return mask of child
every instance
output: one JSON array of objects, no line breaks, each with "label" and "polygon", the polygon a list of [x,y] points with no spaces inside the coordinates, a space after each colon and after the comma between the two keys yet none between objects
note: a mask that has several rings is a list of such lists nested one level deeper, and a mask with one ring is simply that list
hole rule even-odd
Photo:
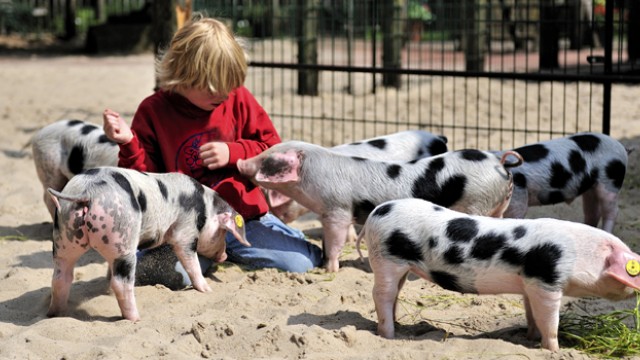
[{"label": "child", "polygon": [[[247,237],[253,247],[244,247],[232,236],[227,236],[228,260],[252,268],[272,267],[293,272],[304,272],[322,264],[322,250],[305,240],[303,233],[290,228],[268,213],[268,206],[261,190],[238,173],[236,166],[237,160],[252,157],[281,141],[269,117],[253,96],[243,85],[247,70],[247,62],[244,51],[227,27],[217,20],[197,15],[175,34],[166,53],[158,60],[156,68],[159,90],[141,102],[129,127],[116,111],[108,109],[103,113],[104,129],[108,137],[120,145],[119,166],[150,172],[181,172],[216,190],[237,211],[245,217]],[[182,287],[169,281],[167,271],[174,268],[186,275],[172,252],[154,249],[138,252],[137,284],[162,283],[172,288]],[[202,267],[206,270],[211,261],[200,257]],[[188,277],[184,276],[184,285],[189,285]]]}]

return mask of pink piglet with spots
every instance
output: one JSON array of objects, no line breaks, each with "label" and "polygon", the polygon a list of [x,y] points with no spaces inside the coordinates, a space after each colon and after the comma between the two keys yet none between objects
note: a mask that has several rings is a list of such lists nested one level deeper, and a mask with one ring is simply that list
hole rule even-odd
[{"label": "pink piglet with spots", "polygon": [[76,261],[92,247],[108,261],[110,275],[110,285],[116,297],[123,317],[134,322],[140,319],[134,296],[134,286],[137,249],[150,248],[169,243],[188,274],[195,290],[209,293],[211,289],[202,274],[197,253],[220,262],[226,259],[225,233],[229,230],[243,245],[250,246],[245,237],[244,219],[214,191],[186,175],[177,173],[155,174],[114,167],[102,167],[87,170],[73,177],[61,192],[48,189],[56,208],[53,235],[53,271],[51,301],[47,316],[61,316],[66,311]]}]

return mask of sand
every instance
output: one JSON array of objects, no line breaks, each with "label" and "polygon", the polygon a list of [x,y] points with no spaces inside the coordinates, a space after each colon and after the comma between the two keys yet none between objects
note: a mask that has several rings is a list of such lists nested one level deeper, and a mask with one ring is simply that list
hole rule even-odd
[{"label": "sand", "polygon": [[[540,348],[540,342],[526,340],[526,322],[520,296],[511,295],[489,296],[463,295],[447,291],[420,279],[410,278],[399,296],[397,339],[387,340],[376,335],[376,317],[371,293],[373,278],[368,263],[359,260],[353,244],[347,244],[341,262],[341,271],[331,275],[319,269],[303,274],[282,273],[272,269],[248,271],[233,264],[219,265],[208,277],[213,293],[200,293],[192,289],[173,291],[161,286],[136,286],[135,293],[142,320],[136,323],[122,320],[118,306],[105,277],[108,265],[93,251],[85,255],[77,265],[70,300],[70,310],[66,317],[46,318],[52,272],[51,251],[51,220],[42,201],[42,188],[37,178],[28,144],[33,133],[42,126],[63,118],[75,118],[98,122],[104,107],[111,107],[130,117],[141,100],[151,92],[154,85],[152,58],[150,54],[127,56],[87,57],[81,55],[20,57],[0,56],[0,149],[0,311],[0,359],[131,359],[152,358],[185,359],[585,359],[594,357],[566,347],[556,354]],[[628,175],[621,196],[621,210],[615,232],[636,250],[640,251],[638,209],[640,196],[638,166],[639,150],[631,153]],[[630,146],[640,143],[639,88],[630,86],[615,87],[613,136]],[[592,299],[576,301],[567,298],[565,310],[594,313],[634,307],[635,299],[617,303]],[[579,199],[573,203],[534,209],[529,217],[549,216],[581,221],[581,205]],[[318,243],[322,233],[316,218],[311,213],[293,224]]]}]

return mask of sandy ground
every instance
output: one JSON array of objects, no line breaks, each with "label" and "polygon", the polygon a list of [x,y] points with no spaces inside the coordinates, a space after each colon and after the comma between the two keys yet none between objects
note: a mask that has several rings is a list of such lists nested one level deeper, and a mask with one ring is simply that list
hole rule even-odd
[{"label": "sandy ground", "polygon": [[[151,55],[90,58],[85,56],[0,58],[0,236],[0,359],[123,359],[156,358],[179,359],[209,358],[214,359],[582,359],[592,358],[576,350],[564,348],[557,354],[540,349],[539,342],[527,340],[523,307],[519,295],[487,296],[463,295],[443,290],[420,279],[411,278],[401,292],[398,309],[397,339],[384,340],[375,334],[376,318],[371,293],[373,278],[368,264],[359,262],[353,243],[346,246],[338,274],[330,274],[317,270],[304,274],[283,273],[273,270],[247,271],[233,264],[222,264],[207,277],[214,293],[203,294],[192,289],[173,291],[161,286],[142,286],[135,289],[142,320],[136,323],[123,320],[105,277],[107,266],[99,255],[88,252],[76,267],[68,317],[50,319],[45,316],[50,295],[51,263],[51,221],[42,201],[42,192],[27,145],[34,131],[51,122],[65,118],[99,121],[102,110],[108,106],[130,117],[141,99],[150,94],[154,84]],[[638,209],[640,199],[639,150],[631,154],[628,174],[621,198],[621,211],[615,233],[640,252]],[[640,143],[639,87],[615,87],[613,136],[628,145]],[[633,308],[635,300],[616,303],[590,299],[566,303],[568,307],[580,313],[594,313],[619,308]],[[549,216],[581,221],[580,200],[572,204],[534,209],[529,216]],[[321,234],[318,223],[312,214],[295,223],[316,242]],[[279,103],[270,98],[268,104]]]}]

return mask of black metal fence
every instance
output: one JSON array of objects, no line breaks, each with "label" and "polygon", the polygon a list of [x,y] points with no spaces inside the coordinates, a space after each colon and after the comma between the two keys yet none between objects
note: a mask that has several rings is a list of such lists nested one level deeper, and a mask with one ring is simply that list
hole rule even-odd
[{"label": "black metal fence", "polygon": [[196,1],[196,8],[230,19],[236,33],[249,37],[253,71],[247,83],[270,113],[283,137],[302,139],[330,145],[409,128],[419,128],[447,135],[453,147],[507,148],[534,141],[582,131],[610,132],[611,86],[615,83],[635,83],[640,81],[637,44],[640,30],[630,19],[640,22],[639,5],[631,1],[527,0],[395,1],[335,1],[222,2]]},{"label": "black metal fence", "polygon": [[[403,1],[345,0],[193,0],[194,10],[225,19],[237,34],[246,38],[252,66],[247,85],[269,113],[284,139],[298,139],[331,145],[410,128],[423,129],[447,135],[451,148],[473,147],[499,149],[581,131],[610,132],[612,85],[640,83],[640,2],[633,0],[407,0]],[[143,1],[126,1],[141,7]]]}]

